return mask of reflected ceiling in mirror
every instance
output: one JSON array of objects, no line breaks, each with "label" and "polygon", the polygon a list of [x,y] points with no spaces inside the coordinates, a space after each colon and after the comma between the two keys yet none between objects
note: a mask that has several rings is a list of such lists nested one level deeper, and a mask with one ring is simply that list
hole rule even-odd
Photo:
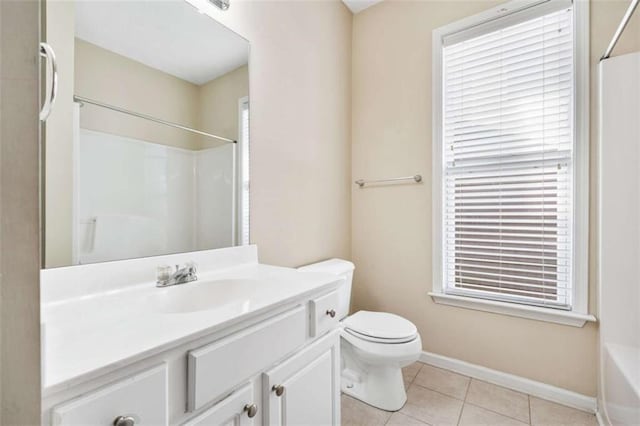
[{"label": "reflected ceiling in mirror", "polygon": [[[45,268],[116,260],[249,244],[248,187],[249,118],[248,42],[183,0],[155,1],[105,1],[81,0],[57,13],[47,14],[47,36],[70,42],[53,47],[69,49],[59,54],[61,91],[67,86],[72,93],[61,93],[56,109],[46,124],[45,173]],[[76,27],[69,29],[70,12]]]}]

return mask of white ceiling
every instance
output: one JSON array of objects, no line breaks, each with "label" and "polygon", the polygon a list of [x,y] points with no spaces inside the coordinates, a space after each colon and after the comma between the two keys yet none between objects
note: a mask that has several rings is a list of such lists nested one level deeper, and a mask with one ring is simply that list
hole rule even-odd
[{"label": "white ceiling", "polygon": [[152,0],[119,1],[107,0],[81,0],[76,2],[76,37],[137,61],[151,67],[199,85],[207,82],[243,65],[248,63],[248,42],[207,15],[201,14],[192,6],[183,0],[158,1]]},{"label": "white ceiling", "polygon": [[355,14],[382,1],[383,0],[342,0],[349,9]]}]

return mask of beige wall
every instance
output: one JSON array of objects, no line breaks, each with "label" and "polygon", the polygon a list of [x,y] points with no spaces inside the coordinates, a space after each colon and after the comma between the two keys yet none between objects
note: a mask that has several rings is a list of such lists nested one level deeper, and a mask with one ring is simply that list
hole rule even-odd
[{"label": "beige wall", "polygon": [[[82,40],[75,38],[75,94],[108,104],[194,128],[198,128],[199,108],[199,86]],[[187,149],[198,149],[200,139],[197,135],[138,118],[89,105],[84,105],[81,110],[80,119],[81,127]]]},{"label": "beige wall", "polygon": [[[201,86],[200,90],[199,111],[199,129],[224,137],[235,140],[239,138],[238,125],[239,119],[238,115],[239,105],[239,99],[249,95],[249,77],[248,66],[242,66]],[[202,142],[206,143],[208,138],[204,138]]]},{"label": "beige wall", "polygon": [[38,97],[39,81],[37,56],[39,36],[39,1],[0,1],[0,314],[0,425],[40,425],[40,376],[39,259],[40,255],[39,226],[39,124],[38,120],[39,102]]},{"label": "beige wall", "polygon": [[[248,65],[240,67],[201,85],[196,85],[90,43],[76,38],[75,43],[75,94],[126,109],[148,115],[235,140],[238,136],[238,99],[249,95]],[[145,120],[86,104],[80,112],[80,127],[187,149],[197,150],[219,145],[223,142]]]},{"label": "beige wall", "polygon": [[190,0],[211,12],[215,18],[251,42],[250,69],[251,109],[250,115],[251,147],[251,242],[258,244],[261,262],[290,266],[294,266],[330,257],[350,258],[350,203],[351,53],[351,35],[352,15],[339,0],[323,1],[234,1],[229,11],[221,12],[204,0]]},{"label": "beige wall", "polygon": [[[357,266],[354,289],[354,309],[385,310],[403,315],[416,323],[422,336],[425,350],[540,381],[592,396],[596,394],[597,326],[593,324],[578,328],[435,304],[426,293],[432,289],[431,268],[431,123],[431,31],[436,28],[495,6],[496,1],[413,1],[387,0],[355,16],[353,26],[353,122],[352,179],[423,173],[426,184],[364,189],[353,188],[352,227],[352,256]],[[593,2],[591,27],[592,73],[592,123],[598,120],[594,101],[596,92],[596,64],[629,2],[609,0]],[[596,160],[595,141],[592,137],[590,309],[594,314],[596,308],[595,293],[595,168]],[[636,21],[616,52],[640,48]],[[596,135],[596,126],[592,124],[592,135]]]}]

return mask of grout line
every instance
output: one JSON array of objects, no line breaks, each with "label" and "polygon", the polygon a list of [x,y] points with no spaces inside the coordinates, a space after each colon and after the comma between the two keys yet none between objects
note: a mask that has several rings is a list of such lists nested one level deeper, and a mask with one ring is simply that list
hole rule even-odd
[{"label": "grout line", "polygon": [[[469,378],[469,382],[468,382],[463,401],[465,401],[466,403],[467,398],[473,379],[474,378],[468,377]],[[466,375],[465,377],[467,377]]]},{"label": "grout line", "polygon": [[531,402],[531,395],[527,395],[528,399],[529,413],[529,425],[532,425],[532,419]]},{"label": "grout line", "polygon": [[457,425],[460,425],[462,414],[465,408],[467,396],[469,392],[469,390],[471,386],[471,382],[473,379],[469,377],[469,381],[466,388],[464,397],[463,398],[463,405],[462,405],[460,413],[458,417]]},{"label": "grout line", "polygon": [[[421,370],[423,366],[428,364],[423,363],[419,361],[416,361],[416,363],[421,363],[420,367],[415,375],[409,383],[405,392],[409,392],[408,391],[411,386],[419,386],[425,389],[432,390],[427,388],[426,388],[416,383],[414,383],[416,377],[417,377]],[[431,424],[426,422],[423,420],[419,418],[415,417],[410,414],[405,412],[401,412],[402,408],[401,410],[396,411],[403,415],[415,420],[425,425],[426,426],[431,426]],[[390,421],[391,415],[385,424],[386,425]],[[407,405],[408,401],[404,404]]]},{"label": "grout line", "polygon": [[465,407],[466,403],[466,399],[471,382],[471,380],[469,380],[469,382],[465,391],[465,394],[463,398],[463,404],[460,411],[456,425],[460,425],[461,420]]},{"label": "grout line", "polygon": [[419,362],[415,362],[420,364],[418,369],[416,373],[413,377],[411,381],[412,384],[420,373],[425,364],[421,363],[418,361]]},{"label": "grout line", "polygon": [[454,399],[458,401],[464,402],[464,399],[461,399],[457,397],[447,394],[444,393],[435,389],[430,388],[417,383],[412,383],[412,385],[418,386],[422,388],[439,394],[447,397],[450,398]]},{"label": "grout line", "polygon": [[520,419],[511,416],[480,405],[469,402],[465,402],[465,404],[469,404],[476,407],[483,409],[510,419],[515,420],[521,423],[526,424],[528,424]]},{"label": "grout line", "polygon": [[[384,424],[384,425],[388,425],[391,419],[391,418],[395,412],[391,412],[387,419],[386,420]],[[387,412],[383,410],[379,410],[381,411],[386,413]]]},{"label": "grout line", "polygon": [[408,413],[402,412],[399,410],[398,412],[403,415],[410,418],[415,420],[427,426],[432,426],[432,424],[427,422],[422,419],[416,417]]},{"label": "grout line", "polygon": [[459,426],[461,421],[463,410],[464,412],[465,404],[467,404],[463,402],[463,405],[461,407],[456,424],[457,425]]}]

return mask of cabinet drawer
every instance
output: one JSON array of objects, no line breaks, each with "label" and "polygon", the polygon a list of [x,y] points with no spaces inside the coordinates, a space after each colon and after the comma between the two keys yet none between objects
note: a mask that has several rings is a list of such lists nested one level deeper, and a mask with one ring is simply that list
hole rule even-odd
[{"label": "cabinet drawer", "polygon": [[338,290],[314,299],[310,303],[310,337],[316,337],[323,334],[329,330],[334,328],[338,323],[339,319],[337,311],[339,306],[339,301]]},{"label": "cabinet drawer", "polygon": [[[223,425],[246,426],[253,425],[253,420],[259,414],[257,410],[258,404],[253,401],[253,385],[247,384],[200,415],[187,422],[184,426],[198,426]],[[255,411],[250,411],[251,405],[255,405]]]},{"label": "cabinet drawer", "polygon": [[251,376],[259,372],[305,343],[307,333],[304,307],[298,307],[204,347],[188,352],[188,410],[192,411],[200,408],[217,398]]},{"label": "cabinet drawer", "polygon": [[167,380],[167,368],[164,364],[110,385],[96,391],[62,404],[54,408],[52,414],[52,425],[56,426],[77,425],[113,425],[116,418],[120,416],[129,416],[134,419],[136,425],[168,425]]}]

